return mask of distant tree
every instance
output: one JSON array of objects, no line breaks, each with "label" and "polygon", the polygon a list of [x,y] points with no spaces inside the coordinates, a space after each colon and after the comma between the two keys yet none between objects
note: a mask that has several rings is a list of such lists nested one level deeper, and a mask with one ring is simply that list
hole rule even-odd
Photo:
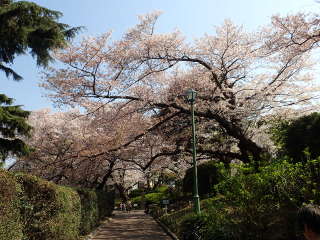
[{"label": "distant tree", "polygon": [[[200,195],[202,195],[210,193],[213,191],[213,186],[219,182],[220,175],[219,172],[219,167],[217,166],[217,162],[213,161],[209,161],[198,165],[198,190]],[[194,177],[193,166],[186,171],[186,172],[185,176],[183,180],[183,192],[193,192],[193,175]]]},{"label": "distant tree", "polygon": [[320,156],[320,113],[315,112],[309,115],[303,116],[293,120],[284,121],[280,121],[273,127],[272,131],[272,138],[279,150],[279,153],[287,155],[292,158],[294,162],[306,161],[309,158],[314,159]]},{"label": "distant tree", "polygon": [[67,24],[59,23],[58,20],[62,15],[62,13],[45,8],[31,2],[24,1],[0,0],[0,70],[5,72],[7,76],[11,76],[15,80],[20,80],[23,78],[6,64],[12,64],[15,58],[19,55],[30,53],[32,57],[36,57],[37,65],[42,66],[47,66],[48,62],[53,59],[50,55],[51,50],[65,46],[68,39],[74,37],[79,28],[70,28]]},{"label": "distant tree", "polygon": [[28,115],[29,117],[30,112],[22,110],[20,106],[16,105],[12,105],[13,99],[8,97],[3,94],[0,94],[0,164],[2,165],[9,156],[19,156],[28,154],[30,152],[30,148],[18,137],[25,136],[29,136],[31,128],[26,122]]}]

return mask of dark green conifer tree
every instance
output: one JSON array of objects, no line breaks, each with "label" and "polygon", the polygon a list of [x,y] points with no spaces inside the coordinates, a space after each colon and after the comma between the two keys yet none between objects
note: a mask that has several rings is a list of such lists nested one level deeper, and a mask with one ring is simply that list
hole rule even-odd
[{"label": "dark green conifer tree", "polygon": [[[0,0],[0,71],[4,72],[7,77],[11,77],[15,80],[20,80],[23,78],[10,67],[16,57],[20,55],[29,54],[36,59],[37,65],[45,67],[53,59],[50,54],[51,50],[64,47],[69,39],[73,38],[81,27],[72,28],[66,24],[58,22],[63,13],[45,8],[31,2],[24,1],[4,0]],[[30,112],[22,110],[21,106],[13,105],[13,100],[0,92],[0,167],[10,155],[13,157],[26,154],[30,151],[29,147],[21,140],[21,136],[28,136],[32,127],[28,125],[26,120]]]},{"label": "dark green conifer tree", "polygon": [[79,27],[73,28],[69,27],[69,25],[57,22],[62,15],[62,13],[45,8],[31,2],[24,1],[0,0],[0,70],[4,71],[7,76],[11,76],[15,80],[22,80],[21,76],[8,66],[13,63],[14,60],[18,55],[29,54],[36,59],[37,65],[42,66],[46,66],[52,59],[50,51],[64,46],[70,38],[74,37],[80,28]]},{"label": "dark green conifer tree", "polygon": [[30,149],[20,138],[23,136],[29,136],[31,128],[32,127],[28,125],[26,120],[30,113],[29,111],[25,111],[21,109],[21,106],[17,105],[13,105],[13,99],[8,97],[3,94],[0,94],[0,162],[2,165],[9,156],[15,157],[16,156],[21,156],[29,153]]}]

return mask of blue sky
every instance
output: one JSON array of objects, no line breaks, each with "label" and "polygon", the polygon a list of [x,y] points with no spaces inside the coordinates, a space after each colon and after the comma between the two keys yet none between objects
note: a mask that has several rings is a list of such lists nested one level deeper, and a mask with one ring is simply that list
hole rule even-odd
[{"label": "blue sky", "polygon": [[[304,11],[308,12],[313,11],[320,12],[320,3],[316,3],[315,0],[202,0],[63,0],[34,0],[33,2],[53,10],[57,10],[62,12],[64,16],[59,21],[66,23],[72,26],[83,26],[87,28],[77,36],[76,41],[87,35],[94,36],[100,34],[109,30],[113,30],[113,39],[117,39],[129,28],[133,26],[137,23],[137,15],[143,14],[156,10],[160,10],[164,12],[160,18],[157,26],[159,31],[164,32],[168,32],[177,28],[181,30],[188,38],[191,42],[193,38],[201,37],[205,33],[209,33],[213,32],[213,27],[220,24],[226,19],[230,19],[237,24],[242,25],[249,30],[253,30],[259,26],[266,24],[270,21],[270,17],[274,14],[285,15],[289,13],[295,13],[299,11]],[[35,110],[43,108],[53,108],[51,101],[42,96],[46,93],[38,86],[41,68],[37,68],[34,60],[29,56],[21,56],[16,59],[15,63],[12,67],[21,75],[25,78],[18,83],[6,78],[4,74],[0,71],[0,93],[4,93],[10,97],[16,99],[15,104],[24,105],[24,109],[29,110]]]}]

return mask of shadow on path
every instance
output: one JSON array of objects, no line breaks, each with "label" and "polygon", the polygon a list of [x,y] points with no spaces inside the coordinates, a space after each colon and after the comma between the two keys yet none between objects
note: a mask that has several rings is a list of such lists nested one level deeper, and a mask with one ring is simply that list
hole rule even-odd
[{"label": "shadow on path", "polygon": [[147,215],[141,210],[136,210],[126,213],[127,212],[114,211],[115,215],[110,222],[107,222],[100,226],[97,232],[91,240],[103,240],[107,239],[118,240],[130,239],[153,240],[171,240],[171,239],[154,220],[153,218]]}]

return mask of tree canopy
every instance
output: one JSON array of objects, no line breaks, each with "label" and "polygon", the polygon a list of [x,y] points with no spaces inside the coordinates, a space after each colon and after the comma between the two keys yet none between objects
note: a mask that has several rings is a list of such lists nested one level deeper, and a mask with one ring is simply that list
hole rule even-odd
[{"label": "tree canopy", "polygon": [[[140,22],[126,32],[120,40],[109,43],[111,33],[106,33],[94,38],[85,39],[79,44],[71,45],[57,53],[57,58],[65,65],[47,72],[44,77],[43,87],[50,91],[49,95],[56,103],[82,107],[89,113],[105,108],[110,114],[115,113],[115,117],[120,119],[119,111],[134,115],[153,116],[152,121],[148,121],[136,135],[128,134],[124,145],[145,134],[165,126],[175,126],[171,129],[184,129],[190,125],[185,120],[190,114],[189,107],[183,96],[187,89],[192,88],[198,92],[195,113],[198,119],[197,130],[199,134],[208,135],[208,129],[219,129],[222,136],[228,136],[229,147],[212,144],[210,149],[203,149],[205,154],[218,158],[226,158],[230,161],[235,158],[246,162],[253,158],[259,161],[264,150],[260,143],[254,138],[258,121],[272,114],[294,113],[298,104],[300,109],[308,111],[317,107],[311,99],[319,97],[319,88],[314,85],[314,78],[306,71],[314,66],[310,56],[316,45],[317,38],[307,38],[317,29],[311,15],[298,14],[282,18],[278,16],[273,17],[271,23],[260,30],[250,33],[228,20],[212,34],[208,34],[192,43],[187,43],[179,30],[169,33],[157,33],[155,25],[159,17],[158,11],[140,17]],[[181,144],[186,138],[175,139],[179,150],[185,145]],[[177,149],[172,147],[172,151]]]},{"label": "tree canopy", "polygon": [[292,158],[294,162],[305,162],[309,159],[317,159],[320,155],[320,113],[314,112],[314,113],[307,115],[291,120],[286,120],[280,121],[276,123],[272,130],[272,137],[278,147],[280,152]]},{"label": "tree canopy", "polygon": [[0,70],[4,71],[7,76],[12,76],[14,80],[22,80],[21,76],[8,66],[8,64],[12,64],[15,58],[19,55],[30,53],[32,57],[36,58],[37,65],[46,66],[52,58],[49,51],[65,46],[68,39],[74,37],[79,28],[71,28],[69,25],[57,22],[62,15],[62,13],[45,8],[31,2],[24,1],[0,0]]}]

